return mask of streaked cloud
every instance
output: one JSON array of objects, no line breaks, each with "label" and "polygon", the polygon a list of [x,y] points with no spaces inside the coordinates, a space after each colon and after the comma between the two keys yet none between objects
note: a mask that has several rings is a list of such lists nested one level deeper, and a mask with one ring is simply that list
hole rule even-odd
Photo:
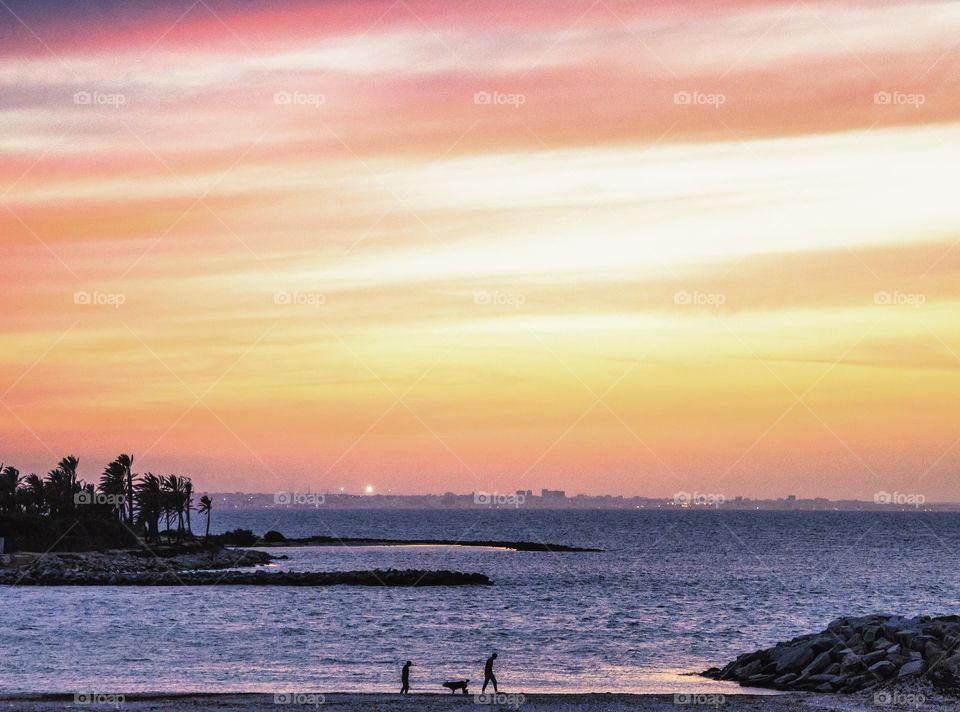
[{"label": "streaked cloud", "polygon": [[906,485],[923,477],[929,500],[960,498],[947,473],[958,464],[947,414],[957,391],[960,230],[959,13],[954,3],[733,3],[728,5],[600,3],[345,2],[262,10],[242,3],[171,4],[137,13],[111,7],[10,4],[24,24],[0,10],[0,228],[5,274],[0,381],[2,458],[42,472],[52,452],[78,451],[86,464],[127,448],[162,467],[189,469],[214,488],[270,489],[279,471],[286,483],[321,488],[375,475],[382,486],[413,490],[562,486],[571,491],[673,492],[675,475],[753,494],[871,495],[877,477]]}]

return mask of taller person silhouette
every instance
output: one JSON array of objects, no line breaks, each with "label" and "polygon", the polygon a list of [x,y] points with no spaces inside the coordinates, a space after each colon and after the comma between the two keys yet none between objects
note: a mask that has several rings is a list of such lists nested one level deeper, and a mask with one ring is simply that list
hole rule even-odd
[{"label": "taller person silhouette", "polygon": [[497,657],[497,653],[494,652],[486,661],[484,672],[484,682],[482,688],[482,692],[485,692],[486,688],[489,683],[491,682],[495,693],[498,693],[497,681],[493,671],[494,662]]}]

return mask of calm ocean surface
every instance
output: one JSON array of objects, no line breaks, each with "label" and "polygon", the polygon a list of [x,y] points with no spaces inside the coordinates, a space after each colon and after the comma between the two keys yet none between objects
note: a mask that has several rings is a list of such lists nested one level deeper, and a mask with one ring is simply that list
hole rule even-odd
[{"label": "calm ocean surface", "polygon": [[503,690],[661,692],[725,688],[686,675],[797,634],[821,630],[833,617],[871,613],[937,614],[960,613],[960,515],[916,513],[832,513],[465,510],[448,511],[335,511],[323,509],[214,513],[214,531],[243,526],[261,533],[271,527],[291,537],[315,534],[347,536],[529,540],[602,547],[606,553],[555,554],[444,547],[277,549],[291,557],[280,566],[301,570],[342,570],[368,568],[441,568],[488,573],[495,587],[400,589],[335,587],[322,589],[234,587],[164,588],[0,588],[0,692],[149,691],[389,691],[398,688],[399,667],[407,658],[414,660],[413,691],[439,691],[442,680],[463,677],[482,682],[483,661],[493,648],[499,653],[497,674]]}]

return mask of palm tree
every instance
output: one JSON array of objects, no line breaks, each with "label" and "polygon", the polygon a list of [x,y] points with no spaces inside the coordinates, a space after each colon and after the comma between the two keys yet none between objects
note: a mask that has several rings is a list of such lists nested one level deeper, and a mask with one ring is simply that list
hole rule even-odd
[{"label": "palm tree", "polygon": [[58,468],[66,475],[67,491],[64,493],[66,496],[64,501],[68,512],[73,512],[76,504],[75,495],[84,489],[82,482],[78,481],[77,472],[79,461],[75,456],[70,455],[62,459],[58,464]]},{"label": "palm tree", "polygon": [[20,499],[24,504],[24,508],[28,513],[41,514],[46,513],[47,507],[44,484],[40,477],[33,472],[22,481],[24,485],[19,491]]},{"label": "palm tree", "polygon": [[205,538],[209,538],[210,520],[212,508],[212,502],[209,496],[203,494],[199,501],[198,513],[202,514],[206,514],[206,529]]},{"label": "palm tree", "polygon": [[185,478],[174,475],[160,478],[164,494],[164,507],[168,532],[171,528],[170,523],[172,518],[176,515],[177,523],[177,536],[178,540],[182,537],[184,529],[184,511],[186,502],[185,485]]},{"label": "palm tree", "polygon": [[68,456],[60,461],[57,468],[49,472],[44,485],[45,497],[49,506],[51,516],[56,517],[68,515],[74,511],[76,493],[81,491],[82,485],[78,483],[76,471],[78,464],[78,459],[73,456]]},{"label": "palm tree", "polygon": [[124,495],[124,506],[118,509],[118,514],[120,521],[126,521],[127,525],[132,527],[134,522],[134,505],[135,495],[132,469],[133,457],[126,454],[119,454],[116,459],[107,465],[101,478],[99,490],[105,494]]},{"label": "palm tree", "polygon": [[71,455],[62,459],[58,465],[58,468],[68,475],[71,488],[77,483],[77,469],[80,461],[76,457]]},{"label": "palm tree", "polygon": [[126,477],[126,484],[127,522],[128,526],[132,527],[134,518],[134,489],[132,468],[133,460],[133,456],[125,454],[120,454],[116,460],[124,469]]},{"label": "palm tree", "polygon": [[184,486],[185,502],[187,533],[188,537],[193,538],[190,516],[190,512],[192,508],[193,487],[191,478],[184,478],[185,482]]},{"label": "palm tree", "polygon": [[[127,497],[128,486],[127,481],[128,470],[120,459],[128,456],[122,455],[107,465],[100,479],[98,490],[102,493],[107,495]],[[128,520],[128,525],[132,525],[127,516],[128,507],[125,501],[122,507],[118,507],[114,510],[119,521]]]},{"label": "palm tree", "polygon": [[20,485],[22,479],[17,468],[0,464],[0,512],[13,513],[19,510],[19,506],[17,500],[17,490]]},{"label": "palm tree", "polygon": [[159,521],[162,511],[162,491],[160,478],[149,472],[141,476],[140,480],[134,485],[135,495],[140,523],[144,524],[147,540],[159,541]]},{"label": "palm tree", "polygon": [[67,475],[59,469],[49,471],[44,481],[44,496],[48,504],[51,517],[55,518],[65,513],[66,509],[65,501],[67,497],[65,493],[69,488]]}]

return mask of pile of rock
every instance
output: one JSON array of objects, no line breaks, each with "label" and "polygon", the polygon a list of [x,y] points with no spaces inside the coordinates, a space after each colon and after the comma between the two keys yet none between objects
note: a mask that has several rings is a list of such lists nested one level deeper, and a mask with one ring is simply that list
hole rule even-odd
[{"label": "pile of rock", "polygon": [[[525,552],[568,553],[601,553],[603,549],[538,542],[524,541],[444,539],[400,539],[378,538],[335,537],[320,535],[301,538],[288,538],[275,531],[269,531],[255,545],[259,547],[311,546],[315,547],[326,546],[334,547],[357,546],[442,546],[499,548]],[[224,541],[224,534],[219,538]]]},{"label": "pile of rock", "polygon": [[0,585],[63,586],[170,586],[247,585],[316,586],[344,585],[417,587],[432,586],[492,585],[492,581],[483,574],[448,571],[410,570],[377,570],[334,572],[313,572],[244,570],[287,558],[256,550],[226,548],[218,544],[198,544],[97,552],[37,554],[21,553],[0,556]]},{"label": "pile of rock", "polygon": [[195,570],[214,570],[256,566],[268,564],[276,558],[268,553],[254,550],[231,549],[218,546],[168,551],[162,548],[154,550],[127,550],[73,553],[17,553],[0,557],[0,584],[92,579],[108,580],[114,577],[123,577]]},{"label": "pile of rock", "polygon": [[788,690],[851,693],[869,689],[893,680],[904,681],[924,676],[941,689],[956,690],[960,685],[960,616],[906,618],[886,615],[875,615],[858,618],[841,618],[831,622],[824,632],[799,637],[771,648],[740,656],[722,669],[712,668],[702,674],[715,679],[736,681],[743,685]]},{"label": "pile of rock", "polygon": [[492,581],[484,574],[447,571],[407,570],[383,570],[328,572],[206,571],[179,572],[168,571],[111,572],[105,573],[68,571],[55,574],[48,571],[29,572],[17,581],[0,581],[0,583],[15,583],[19,585],[54,586],[206,586],[222,585],[326,586],[336,585],[413,587],[436,586],[492,585]]}]

